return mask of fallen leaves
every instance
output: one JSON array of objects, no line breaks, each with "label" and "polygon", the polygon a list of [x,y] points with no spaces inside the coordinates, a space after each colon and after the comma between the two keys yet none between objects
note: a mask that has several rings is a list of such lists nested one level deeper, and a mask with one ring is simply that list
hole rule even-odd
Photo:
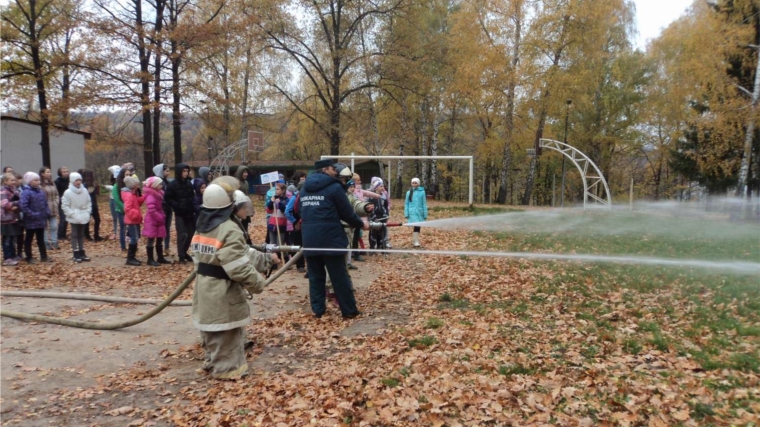
[{"label": "fallen leaves", "polygon": [[[103,387],[113,393],[150,393],[160,410],[160,419],[178,426],[274,425],[542,425],[645,425],[658,427],[716,419],[716,424],[746,424],[757,418],[760,381],[754,371],[706,370],[694,356],[704,341],[714,338],[707,324],[686,339],[681,334],[681,319],[689,309],[686,303],[673,313],[661,308],[680,297],[668,288],[639,293],[621,289],[595,295],[596,277],[577,273],[561,263],[551,264],[489,258],[392,256],[368,258],[377,277],[370,288],[357,291],[357,299],[366,316],[346,323],[332,311],[318,322],[302,311],[279,312],[275,318],[254,321],[246,332],[257,342],[250,360],[251,376],[238,382],[215,381],[202,374],[187,374],[200,367],[203,354],[197,346],[175,350],[163,349],[145,366],[109,375]],[[456,231],[424,230],[425,248],[455,250],[495,244],[491,236]],[[152,419],[130,405],[107,411],[108,416],[131,416],[130,426],[150,425]],[[394,247],[409,246],[408,230],[392,230]],[[656,333],[691,345],[655,346]],[[757,349],[757,341],[750,337],[742,351],[748,354]],[[72,400],[92,400],[93,394],[72,396]],[[396,322],[377,322],[381,318],[394,318]],[[35,371],[21,366],[23,372]]]}]

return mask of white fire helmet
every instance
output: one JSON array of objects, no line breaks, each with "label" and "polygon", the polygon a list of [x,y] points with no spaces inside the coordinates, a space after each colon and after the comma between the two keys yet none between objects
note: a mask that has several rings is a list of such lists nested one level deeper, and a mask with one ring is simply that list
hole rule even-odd
[{"label": "white fire helmet", "polygon": [[230,206],[233,202],[233,198],[231,192],[226,191],[221,185],[215,184],[209,184],[206,188],[203,194],[203,208],[212,209],[222,209]]},{"label": "white fire helmet", "polygon": [[252,202],[249,196],[245,195],[242,191],[236,190],[234,193],[234,202],[238,209],[239,210],[245,210],[247,216],[254,216],[254,210]]}]

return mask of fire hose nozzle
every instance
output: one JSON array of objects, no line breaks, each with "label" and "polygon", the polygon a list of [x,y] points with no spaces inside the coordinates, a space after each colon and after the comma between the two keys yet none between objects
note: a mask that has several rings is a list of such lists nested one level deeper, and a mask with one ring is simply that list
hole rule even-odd
[{"label": "fire hose nozzle", "polygon": [[261,252],[269,253],[284,252],[297,252],[301,250],[301,246],[290,246],[282,245],[266,244],[264,245],[250,245],[255,249]]}]

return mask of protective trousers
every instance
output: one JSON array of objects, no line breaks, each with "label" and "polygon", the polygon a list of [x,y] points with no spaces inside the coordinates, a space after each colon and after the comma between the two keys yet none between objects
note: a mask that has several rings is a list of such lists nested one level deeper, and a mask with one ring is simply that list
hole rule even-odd
[{"label": "protective trousers", "polygon": [[345,263],[345,257],[342,255],[330,256],[312,256],[308,257],[307,262],[310,290],[310,299],[312,310],[315,315],[320,316],[326,312],[326,281],[328,273],[343,316],[350,316],[358,314],[358,311],[352,288],[352,284]]}]

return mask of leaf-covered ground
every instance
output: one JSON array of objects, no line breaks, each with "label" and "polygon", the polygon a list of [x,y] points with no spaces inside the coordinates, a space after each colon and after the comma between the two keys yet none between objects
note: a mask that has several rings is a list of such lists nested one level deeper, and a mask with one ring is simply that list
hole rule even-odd
[{"label": "leaf-covered ground", "polygon": [[[760,414],[760,286],[756,277],[689,269],[553,262],[532,262],[516,259],[402,254],[370,257],[368,261],[380,267],[376,281],[356,295],[364,317],[343,322],[332,307],[330,316],[314,320],[305,309],[285,312],[265,321],[256,321],[248,328],[257,345],[250,358],[253,374],[241,382],[223,382],[195,373],[201,354],[197,345],[167,359],[166,369],[150,369],[140,365],[110,376],[88,394],[74,393],[67,399],[86,405],[102,394],[168,393],[175,399],[152,411],[124,408],[134,425],[225,426],[290,425],[646,425],[757,425]],[[632,254],[722,260],[727,252],[734,258],[760,262],[760,240],[752,240],[757,228],[749,225],[739,253],[725,248],[710,235],[641,236],[635,241],[629,236],[569,236],[562,233],[479,232],[444,229],[423,230],[423,249],[513,250]],[[460,206],[432,205],[432,219],[473,214]],[[411,229],[393,229],[393,248],[411,247]],[[357,325],[383,321],[389,316],[395,320],[371,334],[357,333]],[[497,213],[492,209],[481,209],[476,214]],[[273,363],[256,363],[265,357]]]}]

